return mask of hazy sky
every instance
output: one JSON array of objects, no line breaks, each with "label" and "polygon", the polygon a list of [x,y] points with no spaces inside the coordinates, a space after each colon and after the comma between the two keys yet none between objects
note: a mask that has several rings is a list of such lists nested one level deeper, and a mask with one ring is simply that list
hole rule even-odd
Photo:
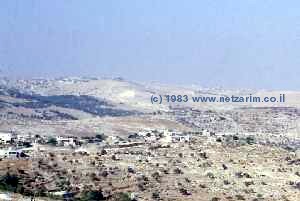
[{"label": "hazy sky", "polygon": [[31,77],[41,76],[45,77],[70,76],[121,76],[129,80],[144,81],[158,81],[166,83],[187,84],[195,83],[205,86],[213,86],[280,89],[295,89],[300,90],[300,1],[236,0],[217,1],[209,0],[118,0],[50,0],[46,1],[34,0],[1,0],[0,5],[0,68],[14,76]]}]

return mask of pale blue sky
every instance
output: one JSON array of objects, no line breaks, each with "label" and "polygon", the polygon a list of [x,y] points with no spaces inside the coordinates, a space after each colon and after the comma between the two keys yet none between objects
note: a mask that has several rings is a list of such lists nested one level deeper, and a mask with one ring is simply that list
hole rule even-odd
[{"label": "pale blue sky", "polygon": [[187,84],[199,84],[205,86],[220,86],[234,88],[256,88],[300,90],[300,1],[240,0],[189,0],[185,1],[171,0],[52,0],[45,1],[34,0],[1,0],[0,5],[0,67],[11,75],[19,77],[34,77],[41,76],[46,77],[69,76],[121,76],[129,80],[144,81],[159,81],[164,83]]}]

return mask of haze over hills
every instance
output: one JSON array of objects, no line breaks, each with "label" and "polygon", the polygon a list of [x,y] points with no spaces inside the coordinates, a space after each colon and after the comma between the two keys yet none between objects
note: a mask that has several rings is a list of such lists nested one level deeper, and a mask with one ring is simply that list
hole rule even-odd
[{"label": "haze over hills", "polygon": [[[138,83],[125,80],[121,78],[110,79],[104,78],[93,78],[65,77],[67,78],[49,79],[13,80],[2,77],[0,88],[0,104],[2,117],[7,120],[1,123],[7,126],[10,121],[36,122],[43,121],[55,121],[66,120],[74,124],[87,124],[88,120],[94,122],[106,120],[108,122],[112,121],[111,124],[107,123],[102,124],[101,129],[114,133],[112,130],[131,130],[123,128],[129,126],[130,124],[116,126],[113,122],[123,121],[124,119],[134,122],[136,118],[145,119],[145,125],[148,119],[155,119],[159,122],[163,119],[167,120],[174,125],[191,127],[191,129],[202,127],[188,124],[188,114],[193,113],[188,111],[215,111],[219,117],[224,113],[229,113],[249,111],[249,108],[263,108],[260,110],[273,110],[278,112],[275,108],[285,108],[289,111],[291,110],[299,111],[300,105],[300,92],[294,91],[268,91],[242,90],[210,89],[193,86],[175,86],[156,83]],[[168,103],[165,101],[160,104],[151,104],[151,95],[187,95],[190,97],[198,97],[245,96],[277,96],[284,93],[286,97],[286,103],[225,103],[195,102],[191,101],[185,102],[172,102]],[[182,118],[180,111],[187,111]],[[140,125],[135,124],[135,131]],[[155,114],[160,113],[161,115],[152,116]]]},{"label": "haze over hills", "polygon": [[[112,79],[98,78],[94,78],[66,77],[68,78],[52,79],[43,79],[21,80],[11,81],[6,78],[1,79],[2,86],[9,88],[14,88],[27,94],[33,94],[45,96],[66,95],[83,96],[81,95],[89,96],[108,101],[116,105],[123,105],[142,110],[153,110],[157,109],[156,105],[152,105],[150,102],[151,95],[156,94],[182,95],[201,96],[246,96],[250,94],[254,96],[276,96],[283,93],[287,94],[286,102],[280,106],[292,106],[299,107],[299,92],[295,91],[274,91],[266,90],[224,89],[204,88],[192,86],[175,86],[157,83],[139,83],[127,81],[121,78]],[[278,106],[278,105],[269,103],[267,104],[260,103],[256,106]],[[193,105],[195,107],[206,107],[206,102],[201,104]],[[163,104],[159,109],[167,109]],[[228,107],[232,103],[226,103],[226,107]],[[244,105],[252,105],[247,103]],[[240,106],[240,104],[236,104],[235,105]],[[192,104],[190,101],[188,104]]]},{"label": "haze over hills", "polygon": [[0,201],[207,201],[300,201],[300,56],[300,1],[264,1],[254,0],[232,1],[126,1],[122,0],[106,1],[68,1],[8,0],[0,3]]}]

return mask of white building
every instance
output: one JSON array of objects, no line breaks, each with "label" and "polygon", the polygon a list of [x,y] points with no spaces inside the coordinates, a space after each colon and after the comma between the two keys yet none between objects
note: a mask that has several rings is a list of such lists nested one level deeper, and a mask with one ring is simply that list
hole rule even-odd
[{"label": "white building", "polygon": [[186,134],[173,133],[171,137],[172,137],[172,142],[190,142],[190,135]]},{"label": "white building", "polygon": [[32,135],[30,134],[20,134],[22,135],[17,135],[16,137],[19,142],[30,142],[32,139]]},{"label": "white building", "polygon": [[0,131],[0,144],[5,144],[9,143],[13,140],[17,138],[16,137],[12,132],[8,132]]},{"label": "white building", "polygon": [[170,135],[164,135],[163,137],[159,139],[159,142],[163,144],[168,144],[172,142],[172,136]]},{"label": "white building", "polygon": [[0,158],[14,158],[23,157],[25,156],[23,151],[21,150],[17,150],[10,148],[8,149],[0,149]]},{"label": "white building", "polygon": [[60,136],[56,138],[58,145],[65,146],[76,146],[76,140],[74,138],[68,137],[60,137]]}]

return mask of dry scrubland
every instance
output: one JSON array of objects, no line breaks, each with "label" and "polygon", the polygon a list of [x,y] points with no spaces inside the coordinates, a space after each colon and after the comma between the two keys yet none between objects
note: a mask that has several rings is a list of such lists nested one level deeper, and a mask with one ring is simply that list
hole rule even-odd
[{"label": "dry scrubland", "polygon": [[[210,95],[243,95],[251,93],[255,95],[276,95],[283,92],[265,91],[206,89],[194,87],[174,87],[153,83],[149,85],[133,83],[119,79],[99,79],[65,78],[53,80],[20,80],[13,82],[6,79],[0,81],[0,134],[18,136],[7,142],[1,141],[0,146],[1,155],[0,168],[0,199],[7,199],[19,201],[31,200],[31,196],[40,201],[65,200],[83,201],[91,200],[126,201],[131,200],[146,201],[158,200],[228,201],[242,200],[259,201],[295,201],[300,200],[300,120],[300,92],[285,92],[289,102],[280,105],[256,104],[170,104],[150,105],[150,94],[183,94],[203,96]],[[28,150],[25,157],[17,157],[11,151]]]},{"label": "dry scrubland", "polygon": [[138,200],[260,200],[289,200],[294,201],[300,195],[299,191],[300,185],[299,181],[300,175],[300,157],[280,148],[257,145],[239,145],[213,141],[205,139],[194,139],[188,143],[175,143],[170,146],[162,147],[158,144],[151,144],[127,148],[112,148],[102,149],[94,153],[85,154],[68,151],[49,150],[29,160],[14,160],[4,159],[1,163],[1,174],[8,173],[18,175],[26,190],[45,191],[45,189],[54,191],[65,190],[72,192],[77,192],[85,190],[101,190],[105,196],[114,195],[118,192],[135,192]]}]

